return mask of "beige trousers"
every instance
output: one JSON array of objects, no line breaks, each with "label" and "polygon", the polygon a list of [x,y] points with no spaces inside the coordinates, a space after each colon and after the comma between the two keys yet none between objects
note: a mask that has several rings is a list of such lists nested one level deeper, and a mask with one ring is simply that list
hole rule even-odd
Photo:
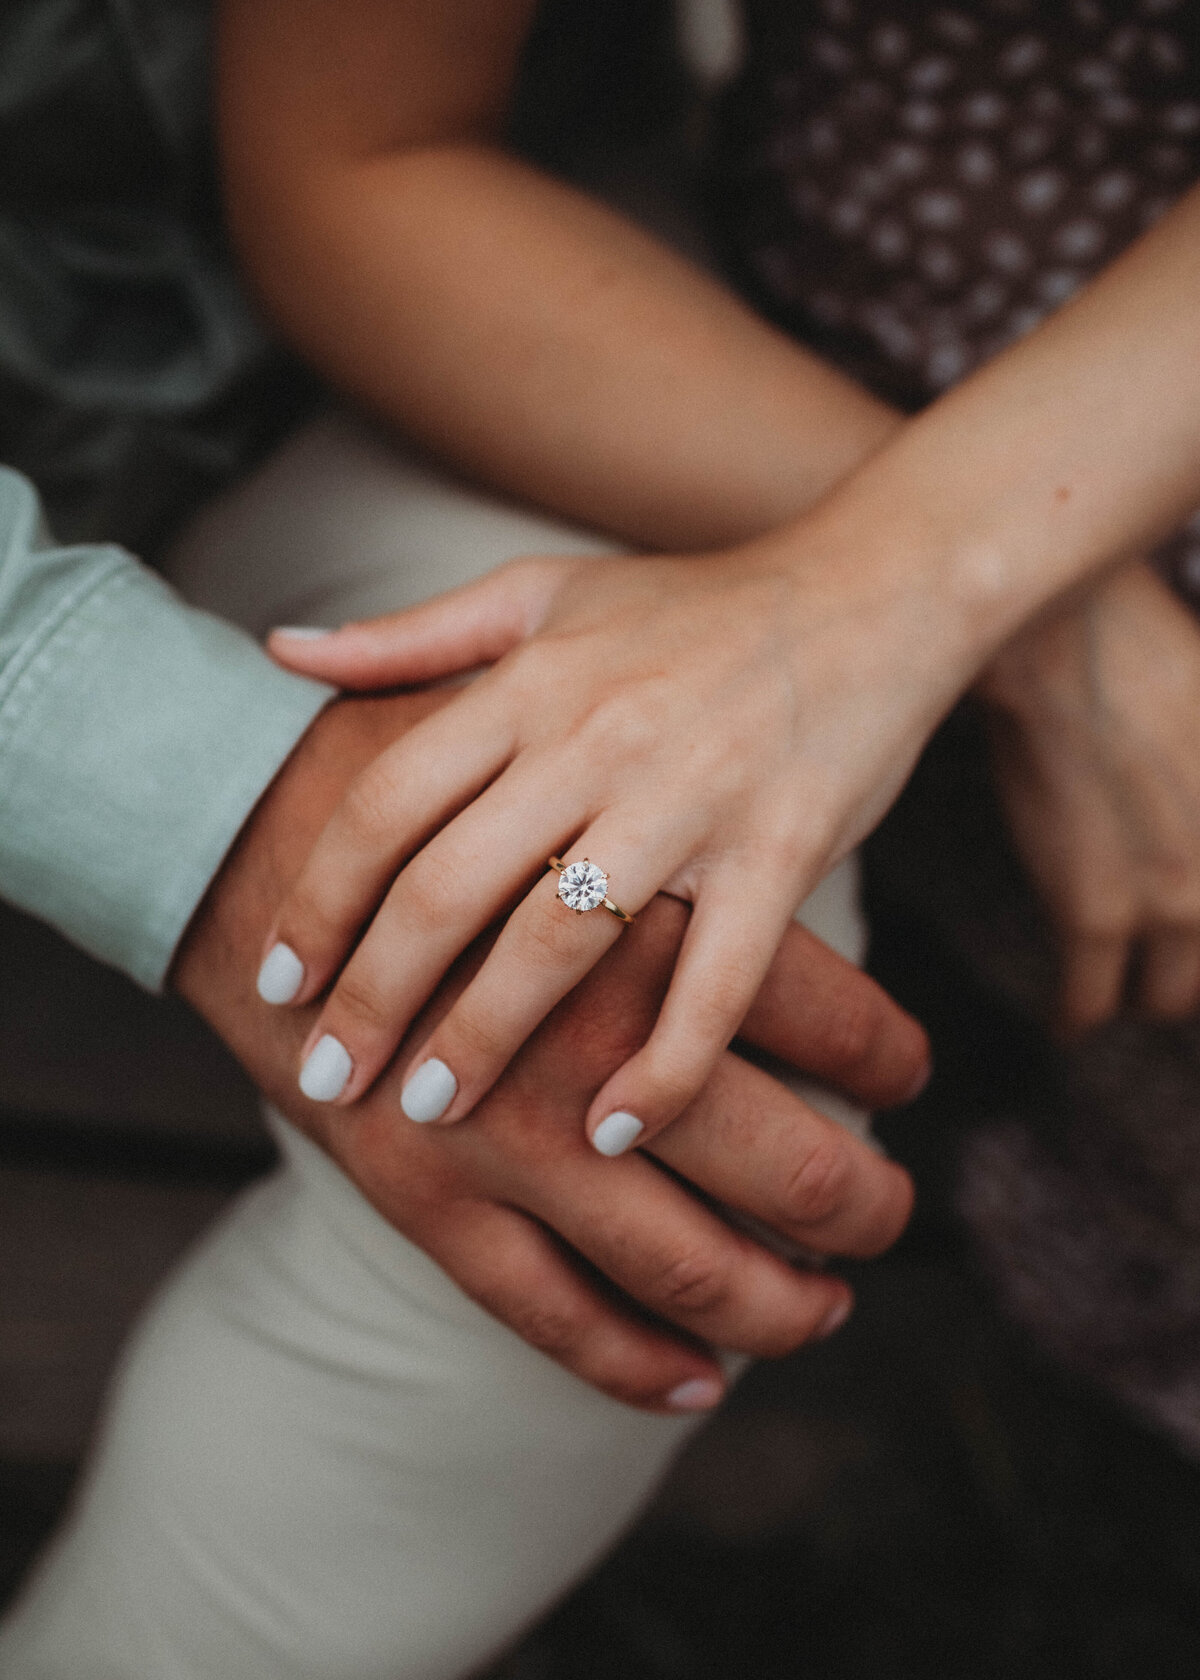
[{"label": "beige trousers", "polygon": [[[468,1301],[436,1266],[382,1220],[327,1158],[277,1115],[267,1116],[283,1149],[282,1166],[239,1198],[161,1292],[127,1350],[77,1508],[0,1636],[2,1680],[449,1680],[485,1662],[577,1580],[633,1519],[694,1422],[651,1417],[600,1396],[538,1354]],[[262,471],[198,520],[169,567],[185,595],[260,632],[275,623],[334,623],[413,602],[525,551],[601,553],[612,545],[454,483],[408,460],[357,422],[333,415],[296,436]],[[842,866],[804,907],[804,920],[851,957],[862,952],[852,866]],[[853,1125],[861,1116],[827,1092],[819,1104]]]}]

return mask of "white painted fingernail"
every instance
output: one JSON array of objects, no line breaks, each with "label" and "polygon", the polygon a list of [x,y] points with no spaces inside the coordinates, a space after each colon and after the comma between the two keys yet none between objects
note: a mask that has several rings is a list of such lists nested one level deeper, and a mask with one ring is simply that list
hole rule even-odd
[{"label": "white painted fingernail", "polygon": [[666,1404],[673,1410],[681,1412],[694,1412],[711,1410],[721,1402],[724,1392],[723,1384],[715,1379],[692,1378],[681,1383],[666,1396]]},{"label": "white painted fingernail", "polygon": [[283,1005],[292,1002],[299,992],[304,980],[304,965],[294,950],[281,942],[274,945],[261,965],[257,978],[256,986],[259,997],[268,1004]]},{"label": "white painted fingernail", "polygon": [[329,627],[309,626],[279,626],[272,629],[271,634],[301,640],[314,640],[322,638],[333,633]]},{"label": "white painted fingernail", "polygon": [[853,1306],[853,1298],[847,1295],[835,1304],[813,1333],[813,1339],[820,1341],[830,1337],[849,1319]]},{"label": "white painted fingernail", "polygon": [[344,1045],[333,1036],[326,1034],[320,1038],[303,1064],[299,1080],[300,1091],[312,1101],[327,1102],[336,1100],[345,1088],[353,1068],[352,1060]]},{"label": "white painted fingernail", "polygon": [[616,1111],[605,1118],[597,1127],[592,1137],[592,1142],[595,1149],[606,1157],[616,1157],[633,1145],[644,1130],[644,1125],[632,1113]]},{"label": "white painted fingernail", "polygon": [[458,1088],[457,1081],[449,1067],[441,1060],[432,1058],[420,1065],[404,1086],[401,1095],[401,1107],[407,1117],[418,1124],[439,1120],[455,1097]]}]

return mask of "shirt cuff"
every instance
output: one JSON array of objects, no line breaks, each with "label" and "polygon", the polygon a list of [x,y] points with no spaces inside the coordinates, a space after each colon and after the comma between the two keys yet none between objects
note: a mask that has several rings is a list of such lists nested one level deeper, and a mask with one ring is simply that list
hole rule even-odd
[{"label": "shirt cuff", "polygon": [[0,894],[152,990],[160,988],[176,946],[224,856],[269,782],[333,691],[277,668],[247,633],[181,602],[160,579],[116,548],[57,550],[56,586],[34,632],[0,666]]}]

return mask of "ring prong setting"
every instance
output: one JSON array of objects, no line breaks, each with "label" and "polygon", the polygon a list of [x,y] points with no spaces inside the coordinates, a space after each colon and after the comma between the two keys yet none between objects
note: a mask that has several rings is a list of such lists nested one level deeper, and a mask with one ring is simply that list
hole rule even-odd
[{"label": "ring prong setting", "polygon": [[604,872],[586,858],[565,866],[560,875],[557,889],[558,897],[569,908],[582,915],[603,905],[608,892],[608,879]]},{"label": "ring prong setting", "polygon": [[617,905],[608,895],[608,875],[586,858],[569,865],[552,855],[547,861],[549,865],[559,876],[556,892],[558,898],[566,907],[581,915],[600,907],[606,908],[620,923],[631,925],[635,918]]}]

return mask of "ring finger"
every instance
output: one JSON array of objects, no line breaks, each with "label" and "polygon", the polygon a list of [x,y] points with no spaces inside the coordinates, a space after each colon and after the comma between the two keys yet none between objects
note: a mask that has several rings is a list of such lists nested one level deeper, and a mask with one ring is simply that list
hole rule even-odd
[{"label": "ring finger", "polygon": [[612,867],[611,878],[596,866],[594,876],[584,877],[582,902],[591,908],[573,910],[572,871],[545,874],[507,921],[485,963],[409,1065],[400,1099],[409,1119],[450,1124],[464,1117],[487,1092],[537,1025],[584,977],[621,935],[622,920],[604,901],[631,917],[639,912],[688,854],[690,835],[641,833],[636,849],[628,844],[630,824],[611,811],[569,851],[576,862],[600,858]]}]

